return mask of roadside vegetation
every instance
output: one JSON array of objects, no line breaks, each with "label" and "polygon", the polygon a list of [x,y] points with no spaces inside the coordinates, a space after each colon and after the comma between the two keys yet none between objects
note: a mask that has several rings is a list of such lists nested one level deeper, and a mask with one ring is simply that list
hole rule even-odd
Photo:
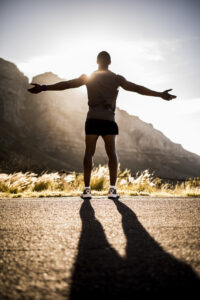
[{"label": "roadside vegetation", "polygon": [[[54,172],[56,173],[45,173],[40,175],[30,172],[25,173],[17,172],[18,173],[8,174],[0,173],[0,197],[10,197],[14,198],[19,197],[40,197],[57,196],[78,196],[81,194],[84,187],[83,174],[74,172],[62,173]],[[117,189],[121,195],[134,196],[177,196],[186,197],[190,196],[195,197],[200,196],[200,178],[192,179],[183,182],[171,183],[164,181],[160,178],[156,177],[147,170],[132,176],[130,170],[126,169],[122,171],[119,164],[118,171]],[[91,187],[93,195],[106,195],[109,187],[109,174],[108,167],[100,165],[92,170]]]}]

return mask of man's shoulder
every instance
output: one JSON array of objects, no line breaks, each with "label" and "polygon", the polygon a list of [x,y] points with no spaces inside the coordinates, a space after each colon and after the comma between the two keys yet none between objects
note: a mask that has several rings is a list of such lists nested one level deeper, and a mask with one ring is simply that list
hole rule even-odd
[{"label": "man's shoulder", "polygon": [[124,80],[125,78],[125,77],[112,71],[110,71],[110,75],[111,74],[115,77],[120,80]]},{"label": "man's shoulder", "polygon": [[126,78],[124,76],[117,74],[116,75],[117,79],[120,86],[126,81]]},{"label": "man's shoulder", "polygon": [[88,76],[86,74],[82,74],[78,79],[80,80],[82,84],[86,84],[88,81]]}]

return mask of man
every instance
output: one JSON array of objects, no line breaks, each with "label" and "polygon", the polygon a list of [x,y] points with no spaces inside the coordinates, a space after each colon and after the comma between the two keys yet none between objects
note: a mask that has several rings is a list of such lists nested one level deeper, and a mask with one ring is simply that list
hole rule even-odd
[{"label": "man", "polygon": [[98,54],[97,58],[98,70],[94,71],[90,77],[88,77],[84,74],[77,78],[72,80],[60,82],[52,85],[41,85],[33,83],[34,87],[27,90],[32,93],[38,93],[44,91],[54,91],[63,90],[71,88],[76,88],[86,84],[88,95],[88,101],[89,109],[85,124],[85,141],[86,145],[83,166],[84,164],[84,179],[85,187],[81,196],[84,200],[86,198],[91,199],[90,179],[92,168],[92,158],[95,152],[96,144],[98,137],[101,135],[105,143],[105,147],[108,158],[108,162],[110,178],[110,188],[108,194],[108,198],[113,199],[119,198],[119,194],[117,193],[116,186],[118,162],[115,145],[115,139],[118,134],[118,126],[115,120],[115,114],[116,102],[119,86],[126,90],[138,93],[143,95],[150,96],[160,97],[165,100],[169,101],[177,97],[168,93],[173,89],[166,90],[163,92],[157,92],[128,81],[122,76],[114,73],[109,70],[109,66],[111,63],[111,58],[108,52],[103,51]]}]

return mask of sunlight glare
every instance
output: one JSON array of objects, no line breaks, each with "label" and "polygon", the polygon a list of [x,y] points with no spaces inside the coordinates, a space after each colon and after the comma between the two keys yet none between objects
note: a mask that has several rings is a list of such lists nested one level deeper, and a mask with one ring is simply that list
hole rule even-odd
[{"label": "sunlight glare", "polygon": [[140,80],[144,75],[144,65],[140,62],[143,60],[150,61],[154,61],[163,59],[159,48],[157,44],[151,41],[122,41],[114,37],[112,40],[102,37],[98,37],[95,39],[89,36],[82,38],[78,38],[55,45],[51,51],[51,55],[33,57],[18,64],[18,67],[30,78],[44,72],[51,72],[55,73],[60,77],[64,79],[69,79],[77,77],[83,74],[90,75],[93,71],[97,69],[96,59],[98,52],[105,50],[111,54],[112,65],[111,66],[111,70],[128,78],[131,80],[131,78]]}]

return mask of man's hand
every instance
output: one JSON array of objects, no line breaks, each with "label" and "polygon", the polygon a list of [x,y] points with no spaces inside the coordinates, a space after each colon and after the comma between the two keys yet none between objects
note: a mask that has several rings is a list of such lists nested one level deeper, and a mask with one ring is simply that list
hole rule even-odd
[{"label": "man's hand", "polygon": [[35,86],[27,90],[31,93],[32,93],[36,94],[42,92],[43,90],[41,85],[33,83],[30,84]]},{"label": "man's hand", "polygon": [[165,91],[161,93],[161,98],[165,100],[169,101],[177,97],[174,95],[169,94],[168,92],[172,90],[173,89],[168,89],[170,90],[165,90]]}]

